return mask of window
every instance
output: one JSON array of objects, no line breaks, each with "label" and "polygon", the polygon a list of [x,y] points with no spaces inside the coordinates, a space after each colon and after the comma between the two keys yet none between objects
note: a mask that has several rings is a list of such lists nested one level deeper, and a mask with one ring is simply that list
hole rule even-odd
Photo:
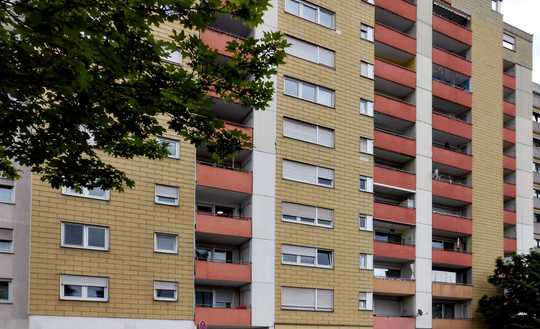
[{"label": "window", "polygon": [[375,4],[375,0],[363,0],[366,2],[373,5]]},{"label": "window", "polygon": [[231,263],[233,262],[232,251],[224,249],[217,248],[197,247],[196,250],[196,256],[197,260],[206,261],[216,262]]},{"label": "window", "polygon": [[334,107],[335,91],[319,86],[287,77],[284,80],[284,86],[285,94],[289,96],[296,97],[308,101],[313,102],[329,107]]},{"label": "window", "polygon": [[511,50],[515,50],[515,37],[505,33],[504,35],[503,33],[503,47],[508,49]]},{"label": "window", "polygon": [[360,269],[365,269],[372,270],[373,268],[373,255],[369,254],[360,254]]},{"label": "window", "polygon": [[323,65],[331,67],[335,67],[335,52],[326,48],[321,47],[314,44],[310,43],[297,39],[293,37],[287,36],[287,42],[291,45],[285,49],[288,54],[312,62]]},{"label": "window", "polygon": [[373,117],[374,113],[374,103],[371,101],[363,99],[361,99],[360,104],[360,114],[368,116]]},{"label": "window", "polygon": [[435,282],[450,283],[454,284],[458,282],[457,279],[457,274],[456,272],[446,271],[436,270],[432,270],[432,281]]},{"label": "window", "polygon": [[80,197],[96,199],[103,200],[108,200],[110,199],[110,195],[109,191],[106,191],[98,187],[90,189],[86,188],[81,188],[81,190],[79,193],[75,188],[67,187],[63,187],[61,192],[65,195]]},{"label": "window", "polygon": [[540,198],[540,190],[536,189],[533,189],[533,194],[535,198]]},{"label": "window", "polygon": [[373,180],[371,177],[361,176],[360,177],[360,191],[369,192],[373,192]]},{"label": "window", "polygon": [[4,228],[0,228],[0,253],[9,253],[13,252],[13,229]]},{"label": "window", "polygon": [[373,27],[369,26],[370,25],[361,24],[360,33],[360,35],[362,39],[370,41],[374,41],[374,31]]},{"label": "window", "polygon": [[108,228],[100,226],[93,226],[75,223],[61,223],[61,245],[64,247],[81,248],[99,250],[108,250]]},{"label": "window", "polygon": [[540,113],[536,112],[533,112],[532,115],[532,119],[535,123],[536,122],[540,123]]},{"label": "window", "polygon": [[500,13],[502,10],[502,5],[501,7],[502,1],[503,0],[491,0],[491,9]]},{"label": "window", "polygon": [[155,203],[161,204],[168,205],[178,206],[179,202],[178,188],[176,187],[162,185],[156,184],[155,187]]},{"label": "window", "polygon": [[536,245],[535,247],[538,248],[540,248],[540,239],[535,239]]},{"label": "window", "polygon": [[373,229],[373,216],[361,214],[359,216],[359,226],[360,230],[368,231],[372,231]]},{"label": "window", "polygon": [[373,79],[374,79],[374,66],[371,64],[364,61],[362,61],[361,64],[361,76],[366,78]]},{"label": "window", "polygon": [[178,159],[180,158],[180,145],[179,141],[171,139],[161,137],[157,139],[159,140],[158,141],[166,147],[168,152],[168,156],[169,158]]},{"label": "window", "polygon": [[334,187],[334,170],[330,169],[301,163],[287,160],[283,160],[283,178],[306,183],[311,184],[317,185],[325,187]]},{"label": "window", "polygon": [[103,302],[108,301],[108,279],[101,277],[78,276],[70,275],[60,275],[60,299],[67,300],[94,301],[101,301]]},{"label": "window", "polygon": [[15,203],[15,188],[14,181],[12,180],[4,179],[0,178],[0,203]]},{"label": "window", "polygon": [[12,301],[12,283],[10,279],[0,279],[0,303],[11,303]]},{"label": "window", "polygon": [[178,51],[174,51],[169,53],[168,54],[164,59],[166,61],[173,64],[181,64],[182,62],[182,54]]},{"label": "window", "polygon": [[540,213],[535,213],[534,215],[535,223],[540,223]]},{"label": "window", "polygon": [[362,153],[371,154],[372,156],[373,152],[373,141],[372,139],[368,139],[364,137],[360,137],[360,152]]},{"label": "window", "polygon": [[537,173],[540,173],[540,163],[533,163],[533,171]]},{"label": "window", "polygon": [[154,281],[154,300],[163,301],[177,301],[177,282]]},{"label": "window", "polygon": [[196,306],[203,307],[227,308],[231,308],[233,303],[233,295],[232,291],[222,290],[196,290]]},{"label": "window", "polygon": [[540,139],[534,138],[533,139],[533,146],[536,147],[540,147]]},{"label": "window", "polygon": [[326,267],[328,268],[333,266],[332,251],[308,247],[286,245],[282,245],[282,264],[295,265],[311,266],[320,267]]},{"label": "window", "polygon": [[369,292],[361,292],[359,295],[359,309],[362,310],[373,310],[373,293]]},{"label": "window", "polygon": [[297,0],[285,0],[285,11],[296,16],[300,17],[312,22],[323,26],[331,29],[335,29],[335,15],[334,13],[305,1]]},{"label": "window", "polygon": [[317,144],[322,146],[334,148],[334,130],[303,122],[292,119],[284,118],[283,127],[283,132],[284,136],[295,139]]},{"label": "window", "polygon": [[334,226],[333,225],[334,211],[331,209],[322,208],[286,202],[282,202],[282,221],[293,222],[304,224],[321,226],[330,228]]},{"label": "window", "polygon": [[281,305],[282,309],[301,310],[324,311],[333,311],[333,290],[310,288],[304,288],[282,287],[281,292]]},{"label": "window", "polygon": [[177,253],[177,235],[173,234],[161,233],[155,233],[154,236],[154,251],[162,253]]},{"label": "window", "polygon": [[[432,315],[433,319],[452,319],[456,318],[456,317],[456,313],[455,315],[456,308],[459,304],[451,302],[434,302],[432,306]],[[461,318],[459,316],[457,318]]]}]

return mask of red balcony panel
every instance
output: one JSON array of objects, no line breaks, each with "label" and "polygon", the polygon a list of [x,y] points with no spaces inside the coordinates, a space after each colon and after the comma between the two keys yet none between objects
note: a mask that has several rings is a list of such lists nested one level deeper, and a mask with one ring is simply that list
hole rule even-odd
[{"label": "red balcony panel", "polygon": [[463,137],[468,139],[472,139],[472,125],[463,121],[453,119],[446,116],[439,114],[435,113],[432,115],[432,119],[433,129],[434,129],[446,132],[451,134],[457,136]]},{"label": "red balcony panel", "polygon": [[374,216],[376,219],[385,220],[411,225],[415,225],[416,221],[416,213],[414,208],[410,208],[381,203],[374,202]]},{"label": "red balcony panel", "polygon": [[221,262],[201,261],[197,261],[195,267],[195,276],[196,280],[213,281],[217,281],[224,282],[222,281],[241,283],[247,283],[251,282],[251,264],[236,264]]},{"label": "red balcony panel", "polygon": [[516,169],[516,160],[514,157],[508,156],[505,155],[503,158],[503,163],[504,169],[509,169],[507,170],[515,171]]},{"label": "red balcony panel", "polygon": [[517,243],[516,239],[508,238],[504,238],[504,252],[507,253],[513,253],[517,251]]},{"label": "red balcony panel", "polygon": [[408,260],[415,260],[415,247],[411,245],[406,245],[387,243],[379,241],[374,241],[374,252],[375,256],[389,258],[393,259]]},{"label": "red balcony panel", "polygon": [[464,59],[444,50],[436,48],[433,48],[433,53],[432,51],[433,59],[434,63],[442,66],[467,76],[472,76],[472,63],[468,60]]},{"label": "red balcony panel", "polygon": [[416,189],[416,176],[410,173],[378,166],[374,166],[374,181],[379,184],[392,186],[405,189],[414,190]]},{"label": "red balcony panel", "polygon": [[393,152],[407,155],[415,158],[416,152],[416,145],[415,140],[399,136],[394,135],[380,131],[376,130],[374,134],[375,141],[374,142],[376,148],[378,148]]},{"label": "red balcony panel", "polygon": [[466,91],[452,86],[437,80],[433,80],[433,95],[451,102],[470,108],[472,107],[472,94]]},{"label": "red balcony panel", "polygon": [[433,25],[433,30],[443,34],[458,41],[467,45],[472,45],[472,31],[464,27],[442,17],[435,15],[434,14],[432,23]]},{"label": "red balcony panel", "polygon": [[504,192],[504,196],[510,198],[515,198],[516,196],[516,184],[504,183],[504,188],[503,186]]},{"label": "red balcony panel", "polygon": [[436,213],[432,213],[432,221],[433,229],[438,230],[450,232],[455,232],[470,235],[472,234],[472,219],[468,218],[457,216],[448,215]]},{"label": "red balcony panel", "polygon": [[233,191],[250,194],[252,193],[252,174],[250,173],[233,170],[229,169],[221,168],[199,163],[197,166],[197,185]]},{"label": "red balcony panel", "polygon": [[207,326],[216,327],[251,327],[251,310],[248,308],[239,308],[235,309],[231,308],[217,308],[195,307],[195,323],[205,322]]},{"label": "red balcony panel", "polygon": [[514,104],[504,101],[503,104],[503,110],[504,114],[515,117],[516,113],[516,109],[515,104]]},{"label": "red balcony panel", "polygon": [[375,2],[377,7],[379,7],[412,21],[416,21],[416,10],[417,12],[416,6],[405,1],[401,0],[376,0]]},{"label": "red balcony panel", "polygon": [[472,203],[472,188],[462,185],[457,184],[453,184],[443,181],[433,180],[432,183],[433,195],[455,200],[458,200],[463,202]]},{"label": "red balcony panel", "polygon": [[432,260],[434,264],[443,265],[451,265],[463,267],[472,267],[472,254],[468,253],[451,251],[439,249],[432,249]]},{"label": "red balcony panel", "polygon": [[386,80],[394,82],[413,89],[416,88],[416,73],[413,71],[397,65],[384,61],[380,59],[375,59],[375,76]]},{"label": "red balcony panel", "polygon": [[452,319],[433,319],[432,324],[432,328],[435,329],[472,329],[473,327],[473,322],[472,320]]},{"label": "red balcony panel", "polygon": [[517,221],[516,212],[512,211],[504,210],[504,223],[508,225],[516,225]]},{"label": "red balcony panel", "polygon": [[225,33],[221,32],[211,29],[207,29],[199,33],[201,41],[205,44],[210,48],[216,51],[220,54],[231,57],[233,55],[227,50],[227,46],[229,42],[235,40],[240,42],[241,39],[232,36]]},{"label": "red balcony panel", "polygon": [[375,24],[375,41],[380,42],[397,49],[401,50],[410,54],[416,54],[416,39],[413,38],[407,35],[380,24]]},{"label": "red balcony panel", "polygon": [[457,168],[469,171],[473,170],[472,169],[472,157],[473,156],[437,147],[433,147],[432,151],[433,153],[433,161],[437,163],[444,164]]},{"label": "red balcony panel", "polygon": [[241,125],[231,122],[224,122],[224,128],[227,130],[237,130],[245,134],[251,139],[253,135],[253,128]]},{"label": "red balcony panel", "polygon": [[414,317],[392,317],[378,316],[374,316],[374,329],[393,329],[397,328],[402,329],[416,329],[416,321]]},{"label": "red balcony panel", "polygon": [[515,144],[516,139],[516,135],[515,130],[510,129],[506,128],[503,128],[503,140],[506,142],[513,144]]},{"label": "red balcony panel", "polygon": [[391,98],[380,94],[376,94],[374,104],[376,112],[384,113],[384,114],[412,122],[416,122],[416,109],[415,105]]},{"label": "red balcony panel", "polygon": [[515,76],[512,76],[507,74],[503,74],[503,83],[504,87],[511,89],[516,89],[516,80]]},{"label": "red balcony panel", "polygon": [[198,213],[196,220],[196,232],[217,235],[251,238],[252,232],[251,219],[247,218],[233,218],[220,216],[216,216],[212,214]]}]

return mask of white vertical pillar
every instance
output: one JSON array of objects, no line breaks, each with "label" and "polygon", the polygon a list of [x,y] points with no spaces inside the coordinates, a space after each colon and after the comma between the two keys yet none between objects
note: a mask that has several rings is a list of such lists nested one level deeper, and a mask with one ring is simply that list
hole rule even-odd
[{"label": "white vertical pillar", "polygon": [[432,213],[432,5],[432,0],[417,0],[417,20],[416,25],[417,39],[416,68],[417,72],[416,95],[416,220],[416,287],[415,306],[418,313],[416,320],[416,328],[432,328]]}]

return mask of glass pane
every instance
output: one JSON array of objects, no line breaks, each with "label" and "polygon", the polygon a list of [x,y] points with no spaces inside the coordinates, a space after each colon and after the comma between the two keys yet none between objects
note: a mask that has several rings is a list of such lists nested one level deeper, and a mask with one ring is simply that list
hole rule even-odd
[{"label": "glass pane", "polygon": [[319,225],[328,226],[332,226],[332,221],[330,220],[326,220],[318,219],[318,223]]},{"label": "glass pane", "polygon": [[1,281],[0,284],[0,300],[6,301],[9,300],[9,282],[3,281]]},{"label": "glass pane", "polygon": [[316,100],[316,87],[313,85],[304,83],[303,85],[302,83],[302,93],[301,98],[307,100],[315,102]]},{"label": "glass pane", "polygon": [[105,248],[105,242],[106,228],[90,227],[88,229],[88,246],[90,247]]},{"label": "glass pane", "polygon": [[83,225],[77,224],[70,224],[66,223],[65,225],[64,223],[64,244],[69,245],[83,246]]},{"label": "glass pane", "polygon": [[327,251],[318,251],[317,258],[318,265],[329,266],[331,265],[331,252]]},{"label": "glass pane", "polygon": [[303,12],[302,17],[308,20],[313,22],[317,22],[317,9],[306,5],[304,3],[303,8]]},{"label": "glass pane", "polygon": [[327,89],[321,88],[319,88],[318,99],[318,103],[319,103],[326,106],[332,107],[334,106],[333,93],[333,92]]},{"label": "glass pane", "polygon": [[12,241],[10,241],[0,240],[0,252],[9,252],[11,251]]},{"label": "glass pane", "polygon": [[157,244],[157,249],[160,250],[164,250],[173,252],[176,251],[176,237],[175,235],[167,234],[156,234]]},{"label": "glass pane", "polygon": [[175,198],[160,196],[158,194],[157,199],[157,201],[160,203],[175,205],[177,199]]},{"label": "glass pane", "polygon": [[285,79],[285,94],[297,97],[299,96],[299,87],[298,82],[293,80],[287,79]]},{"label": "glass pane", "polygon": [[82,297],[82,286],[76,285],[64,285],[64,296],[69,297]]},{"label": "glass pane", "polygon": [[297,256],[295,255],[287,254],[283,254],[282,258],[283,262],[294,263],[296,263],[297,259]]},{"label": "glass pane", "polygon": [[332,186],[332,181],[331,179],[327,179],[319,177],[318,179],[318,183],[322,185],[328,186]]},{"label": "glass pane", "polygon": [[335,66],[335,59],[334,52],[330,51],[331,50],[323,49],[321,48],[319,52],[319,61],[320,63],[328,66],[333,67]]},{"label": "glass pane", "polygon": [[13,189],[11,187],[1,186],[0,187],[0,202],[12,202],[12,193]]},{"label": "glass pane", "polygon": [[298,15],[299,17],[300,10],[300,6],[298,2],[296,1],[290,0],[286,0],[285,3],[285,11],[286,11],[295,15]]},{"label": "glass pane", "polygon": [[105,288],[103,287],[94,287],[90,286],[88,287],[87,288],[87,293],[89,298],[104,298],[105,296]]},{"label": "glass pane", "polygon": [[324,10],[320,10],[320,12],[319,23],[324,26],[329,28],[334,29],[335,27],[334,19],[334,15],[331,13]]},{"label": "glass pane", "polygon": [[156,292],[157,297],[160,298],[174,299],[175,297],[175,290],[157,289]]},{"label": "glass pane", "polygon": [[315,219],[313,218],[300,217],[301,222],[310,223],[315,223]]},{"label": "glass pane", "polygon": [[305,264],[315,264],[315,257],[309,256],[302,256],[301,254],[300,259],[300,263]]},{"label": "glass pane", "polygon": [[212,307],[213,305],[213,294],[212,292],[204,291],[196,291],[196,304],[197,306],[208,307]]},{"label": "glass pane", "polygon": [[212,206],[202,205],[197,205],[197,211],[203,213],[213,213],[213,208]]},{"label": "glass pane", "polygon": [[226,262],[227,258],[227,251],[219,250],[215,250],[213,254],[213,260],[215,261],[222,262]]},{"label": "glass pane", "polygon": [[215,207],[216,213],[216,215],[221,216],[229,217],[233,217],[234,215],[234,208],[230,207],[218,206]]},{"label": "glass pane", "polygon": [[103,189],[99,188],[92,188],[94,189],[89,189],[88,192],[89,195],[95,197],[103,198],[106,196],[106,192]]},{"label": "glass pane", "polygon": [[177,157],[177,142],[171,140],[161,139],[160,138],[160,142],[167,148],[167,151],[170,157]]},{"label": "glass pane", "polygon": [[207,249],[201,248],[197,248],[196,253],[198,261],[199,260],[209,260],[210,256],[210,251]]}]

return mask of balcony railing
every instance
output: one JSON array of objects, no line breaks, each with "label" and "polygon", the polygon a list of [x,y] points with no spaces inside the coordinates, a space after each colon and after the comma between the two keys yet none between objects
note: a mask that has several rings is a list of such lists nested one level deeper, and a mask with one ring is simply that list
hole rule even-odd
[{"label": "balcony railing", "polygon": [[374,240],[374,255],[377,257],[382,257],[391,259],[408,260],[414,260],[416,256],[415,255],[415,246],[413,245],[399,244],[395,243],[385,242]]},{"label": "balcony railing", "polygon": [[510,170],[511,171],[515,171],[516,169],[516,161],[515,157],[504,155],[503,158],[503,163],[504,169]]},{"label": "balcony railing", "polygon": [[205,163],[199,162],[197,165],[197,183],[199,186],[203,186],[225,190],[235,191],[241,193],[252,194],[252,174],[248,172],[244,172],[230,168],[222,168],[219,164],[211,163]]},{"label": "balcony railing", "polygon": [[416,188],[416,178],[415,174],[405,171],[378,164],[376,164],[374,168],[374,179],[375,183],[385,185],[392,186],[404,189],[415,190]]},{"label": "balcony railing", "polygon": [[416,21],[416,10],[417,12],[416,6],[406,1],[400,0],[376,0],[375,2],[377,7],[379,7],[395,14],[411,21]]},{"label": "balcony railing", "polygon": [[251,326],[251,310],[248,308],[214,308],[197,306],[195,309],[195,323],[205,322],[207,326],[216,327],[243,327],[247,328]]},{"label": "balcony railing", "polygon": [[472,267],[472,254],[468,252],[453,250],[448,250],[433,248],[432,251],[432,261],[434,264],[445,265],[452,265],[460,267]]},{"label": "balcony railing", "polygon": [[456,300],[468,300],[472,299],[473,295],[473,288],[471,285],[463,284],[457,284],[438,282],[433,282],[432,287],[432,293],[433,297],[440,298],[444,298]]},{"label": "balcony railing", "polygon": [[465,107],[470,108],[472,107],[472,94],[466,90],[458,88],[443,81],[439,80],[432,80],[433,88],[433,95],[440,98]]},{"label": "balcony railing", "polygon": [[458,55],[444,49],[438,48],[433,48],[433,61],[434,63],[449,69],[467,76],[472,76],[472,62]]},{"label": "balcony railing", "polygon": [[514,211],[504,209],[504,223],[510,225],[515,225],[517,221],[516,212]]},{"label": "balcony railing", "polygon": [[375,277],[374,282],[373,289],[374,293],[389,295],[400,296],[407,296],[414,295],[416,290],[416,284],[414,280],[408,279],[389,279],[385,278]]},{"label": "balcony railing", "polygon": [[472,329],[473,327],[473,321],[469,319],[433,319],[432,322],[432,328],[435,329]]},{"label": "balcony railing", "polygon": [[198,212],[196,220],[196,232],[214,235],[225,236],[243,237],[247,239],[251,238],[252,231],[251,226],[251,219],[245,217],[219,216],[211,213],[203,212]]},{"label": "balcony railing", "polygon": [[200,38],[203,43],[220,54],[229,57],[233,55],[227,48],[229,42],[242,40],[237,36],[233,35],[223,31],[220,31],[214,28],[208,28],[200,33]]},{"label": "balcony railing", "polygon": [[416,155],[416,143],[414,139],[405,136],[399,135],[386,131],[380,129],[376,129],[374,133],[375,140],[374,143],[376,148],[380,148],[388,151],[406,155],[413,157],[417,156]]},{"label": "balcony railing", "polygon": [[433,195],[450,199],[464,202],[468,203],[472,203],[472,187],[464,185],[450,182],[433,179],[432,184],[433,191]]},{"label": "balcony railing", "polygon": [[517,251],[517,241],[515,238],[511,238],[505,237],[504,240],[504,252],[507,253],[513,253]]},{"label": "balcony railing", "polygon": [[433,229],[449,232],[455,232],[468,235],[472,235],[472,221],[470,218],[459,216],[444,214],[433,212],[432,217],[432,221]]},{"label": "balcony railing", "polygon": [[379,78],[393,82],[412,89],[416,89],[416,73],[413,71],[406,68],[378,58],[375,61],[375,74],[376,78]]},{"label": "balcony railing", "polygon": [[433,26],[433,30],[443,34],[461,43],[471,46],[472,44],[472,31],[465,27],[443,17],[437,15],[433,15],[433,20],[432,22]]},{"label": "balcony railing", "polygon": [[516,111],[515,104],[505,101],[503,103],[503,110],[504,114],[514,117],[515,117],[516,113]]},{"label": "balcony railing", "polygon": [[377,93],[375,96],[375,100],[374,104],[376,112],[382,113],[390,116],[412,122],[416,122],[416,108],[414,104],[411,104],[395,98]]},{"label": "balcony railing", "polygon": [[516,89],[516,77],[508,74],[503,74],[503,84],[505,88],[514,89]]},{"label": "balcony railing", "polygon": [[468,171],[472,171],[472,156],[458,151],[449,149],[444,146],[440,147],[441,146],[434,145],[433,150],[433,162],[447,165],[456,168],[462,169]]},{"label": "balcony railing", "polygon": [[433,112],[432,119],[433,129],[445,132],[453,135],[462,137],[471,140],[472,138],[472,126],[471,124],[451,117],[440,113]]},{"label": "balcony railing", "polygon": [[213,261],[197,260],[195,266],[195,278],[197,281],[210,282],[210,281],[225,282],[244,284],[251,282],[251,265],[249,264],[232,263]]},{"label": "balcony railing", "polygon": [[374,216],[376,219],[385,220],[411,225],[415,225],[416,221],[416,210],[413,208],[409,208],[401,206],[393,205],[380,202],[374,202]]},{"label": "balcony railing", "polygon": [[378,316],[374,316],[374,329],[391,329],[395,328],[404,329],[416,329],[416,318],[412,315],[408,317],[402,317]]},{"label": "balcony railing", "polygon": [[416,39],[408,35],[380,23],[376,23],[375,28],[375,41],[385,44],[389,46],[413,55],[416,55]]}]

